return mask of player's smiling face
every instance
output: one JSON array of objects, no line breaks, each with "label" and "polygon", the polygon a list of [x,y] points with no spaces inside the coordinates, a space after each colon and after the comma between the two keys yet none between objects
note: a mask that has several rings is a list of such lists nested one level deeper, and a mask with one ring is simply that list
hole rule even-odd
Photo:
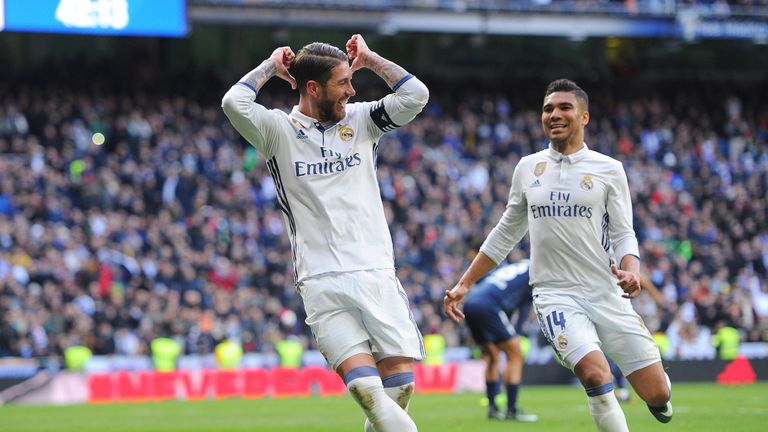
[{"label": "player's smiling face", "polygon": [[355,96],[355,91],[352,85],[352,72],[348,62],[341,62],[331,70],[331,76],[326,83],[318,86],[318,98],[317,105],[319,116],[318,120],[322,122],[332,121],[337,122],[344,118],[346,114],[346,105],[350,97]]},{"label": "player's smiling face", "polygon": [[583,103],[579,101],[575,94],[571,92],[553,92],[545,97],[542,112],[541,120],[544,133],[556,147],[565,146],[569,144],[574,145],[581,145],[584,137],[584,128],[589,120],[589,114],[586,110]]}]

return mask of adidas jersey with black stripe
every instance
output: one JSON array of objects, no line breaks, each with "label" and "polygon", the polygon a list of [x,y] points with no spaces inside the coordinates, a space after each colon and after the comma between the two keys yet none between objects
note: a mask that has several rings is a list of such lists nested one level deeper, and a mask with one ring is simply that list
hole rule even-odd
[{"label": "adidas jersey with black stripe", "polygon": [[615,256],[617,263],[628,254],[639,256],[638,244],[633,227],[631,198],[626,175],[621,162],[586,147],[567,156],[553,150],[551,146],[547,149],[522,158],[515,169],[506,210],[480,249],[495,262],[501,262],[526,233],[530,233],[531,255],[530,280],[534,288],[576,289],[591,297],[604,294],[610,290],[617,290],[616,279],[610,270],[611,259]]},{"label": "adidas jersey with black stripe", "polygon": [[277,109],[269,110],[255,102],[256,93],[251,87],[237,83],[223,97],[222,107],[237,131],[266,158],[268,167],[274,181],[292,245],[297,282],[322,273],[394,267],[393,246],[381,199],[376,172],[376,151],[379,139],[386,133],[412,120],[426,105],[429,91],[417,77],[407,76],[395,87],[394,92],[377,101],[346,104],[346,117],[337,123],[326,127],[298,111],[297,105],[289,114]]}]

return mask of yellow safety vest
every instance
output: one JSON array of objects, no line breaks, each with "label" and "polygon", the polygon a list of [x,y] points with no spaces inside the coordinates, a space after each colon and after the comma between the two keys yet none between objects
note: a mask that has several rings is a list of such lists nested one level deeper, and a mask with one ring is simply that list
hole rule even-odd
[{"label": "yellow safety vest", "polygon": [[292,368],[297,368],[301,366],[303,351],[302,345],[297,340],[281,340],[276,345],[276,349],[279,355],[281,367]]},{"label": "yellow safety vest", "polygon": [[445,339],[441,334],[429,334],[424,337],[425,358],[423,362],[427,365],[432,366],[441,366],[445,361],[445,348],[446,344]]},{"label": "yellow safety vest", "polygon": [[71,346],[65,349],[64,355],[65,365],[67,369],[74,371],[83,371],[92,356],[92,353],[90,349],[84,346]]},{"label": "yellow safety vest", "polygon": [[176,370],[176,361],[181,352],[181,349],[177,341],[170,338],[162,337],[151,340],[151,349],[153,362],[154,366],[157,371],[172,371]]},{"label": "yellow safety vest", "polygon": [[218,367],[224,369],[234,369],[239,366],[243,356],[243,351],[240,345],[230,340],[225,340],[217,345],[215,348],[215,355]]},{"label": "yellow safety vest", "polygon": [[718,351],[720,359],[727,360],[731,360],[737,357],[739,353],[740,343],[740,336],[737,329],[728,326],[724,326],[718,330],[712,338],[712,344]]},{"label": "yellow safety vest", "polygon": [[662,358],[667,358],[670,352],[671,344],[669,339],[665,333],[661,332],[653,333],[653,338],[657,345],[661,354]]}]

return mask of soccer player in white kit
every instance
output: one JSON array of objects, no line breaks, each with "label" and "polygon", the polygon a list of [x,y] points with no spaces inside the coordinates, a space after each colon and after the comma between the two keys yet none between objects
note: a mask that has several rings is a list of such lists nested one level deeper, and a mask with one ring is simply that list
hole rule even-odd
[{"label": "soccer player in white kit", "polygon": [[[371,51],[361,35],[353,35],[346,44],[346,52],[328,44],[316,42],[305,46],[295,54],[290,47],[280,47],[228,91],[222,101],[224,111],[237,131],[265,157],[276,188],[291,242],[298,289],[303,299],[309,325],[325,358],[344,380],[350,393],[367,415],[365,431],[405,432],[418,430],[406,411],[414,388],[413,363],[424,355],[422,338],[409,309],[407,297],[395,275],[393,247],[381,200],[376,173],[376,154],[379,139],[386,133],[412,120],[427,104],[429,93],[425,85],[401,67]],[[273,76],[281,77],[300,91],[299,104],[288,114],[276,109],[269,110],[255,101],[259,89]],[[354,94],[352,74],[362,67],[372,70],[388,84],[393,92],[374,102],[347,103]]]},{"label": "soccer player in white kit", "polygon": [[584,142],[584,129],[589,120],[588,95],[573,82],[565,79],[550,83],[545,92],[541,121],[544,132],[550,141],[549,148],[522,158],[515,168],[507,206],[503,216],[482,245],[481,250],[457,284],[446,292],[444,307],[446,314],[460,322],[464,317],[459,307],[471,286],[506,257],[526,233],[530,233],[531,255],[530,283],[533,287],[533,301],[542,331],[562,362],[573,371],[586,389],[590,411],[599,431],[628,431],[626,420],[613,392],[612,375],[604,352],[614,359],[633,387],[659,421],[667,424],[672,418],[671,392],[669,380],[662,366],[659,351],[652,337],[628,299],[636,297],[640,291],[640,271],[638,243],[632,225],[632,210],[627,178],[621,162],[589,149]]}]

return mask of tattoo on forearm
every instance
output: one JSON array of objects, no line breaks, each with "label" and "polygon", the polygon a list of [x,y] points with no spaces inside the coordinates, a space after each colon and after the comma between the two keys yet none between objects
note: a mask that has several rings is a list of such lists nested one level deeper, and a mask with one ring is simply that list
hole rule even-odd
[{"label": "tattoo on forearm", "polygon": [[276,74],[276,67],[271,59],[266,59],[257,67],[245,75],[240,81],[248,84],[258,90],[273,76]]},{"label": "tattoo on forearm", "polygon": [[400,66],[374,53],[369,60],[369,68],[379,76],[388,84],[390,88],[394,87],[400,80],[408,74],[406,70]]}]

